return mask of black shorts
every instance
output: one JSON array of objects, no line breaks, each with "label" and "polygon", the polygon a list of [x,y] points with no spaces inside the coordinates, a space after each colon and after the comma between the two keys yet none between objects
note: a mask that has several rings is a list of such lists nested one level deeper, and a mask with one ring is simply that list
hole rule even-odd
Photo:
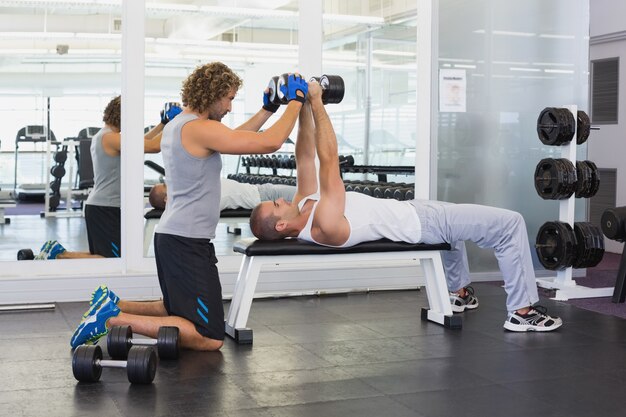
[{"label": "black shorts", "polygon": [[217,340],[223,340],[225,335],[224,312],[222,301],[222,289],[216,264],[217,260],[213,244],[207,239],[190,238],[167,234],[155,233],[154,240],[155,256],[159,281],[163,296],[164,305],[169,315],[182,317],[194,323],[197,331],[203,336]]},{"label": "black shorts", "polygon": [[85,218],[87,230],[89,249],[90,253],[100,255],[107,258],[121,257],[121,211],[119,207],[109,207],[86,204],[85,207]]}]

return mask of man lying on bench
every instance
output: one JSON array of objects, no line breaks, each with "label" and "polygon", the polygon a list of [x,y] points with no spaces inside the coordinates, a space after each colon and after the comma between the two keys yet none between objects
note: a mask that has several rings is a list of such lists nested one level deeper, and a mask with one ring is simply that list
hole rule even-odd
[{"label": "man lying on bench", "polygon": [[[300,112],[298,137],[296,142],[297,190],[292,203],[282,199],[260,203],[253,211],[250,218],[251,230],[258,239],[271,240],[294,237],[329,247],[349,247],[362,242],[385,238],[395,241],[432,244],[449,243],[453,249],[442,253],[453,311],[458,312],[478,307],[478,301],[469,287],[470,279],[464,240],[471,240],[481,247],[493,248],[504,278],[508,315],[503,328],[512,331],[552,331],[563,325],[560,318],[548,316],[543,307],[531,307],[539,300],[525,222],[519,213],[498,208],[466,204],[452,204],[433,201],[399,201],[391,199],[377,199],[360,193],[346,192],[340,175],[336,137],[331,122],[322,102],[320,85],[313,81],[309,85],[308,99]],[[319,194],[315,163],[316,151],[320,162],[319,173]]]},{"label": "man lying on bench", "polygon": [[[221,178],[221,186],[220,211],[231,209],[252,209],[261,202],[266,201],[272,201],[281,198],[290,201],[292,200],[296,190],[294,186],[278,184],[254,184],[240,183],[231,179]],[[167,188],[165,184],[156,184],[151,189],[149,195],[149,203],[156,209],[164,210],[167,199]]]}]

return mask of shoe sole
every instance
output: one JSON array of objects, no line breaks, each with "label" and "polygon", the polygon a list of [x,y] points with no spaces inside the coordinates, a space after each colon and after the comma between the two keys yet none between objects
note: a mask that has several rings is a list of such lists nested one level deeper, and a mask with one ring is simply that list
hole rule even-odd
[{"label": "shoe sole", "polygon": [[459,306],[451,304],[452,312],[455,313],[461,313],[465,311],[466,310],[471,310],[475,309],[479,307],[479,304]]},{"label": "shoe sole", "polygon": [[503,326],[506,330],[513,332],[548,332],[553,331],[561,327],[563,323],[561,323],[548,327],[535,326],[527,325],[518,325],[511,323],[507,321]]}]

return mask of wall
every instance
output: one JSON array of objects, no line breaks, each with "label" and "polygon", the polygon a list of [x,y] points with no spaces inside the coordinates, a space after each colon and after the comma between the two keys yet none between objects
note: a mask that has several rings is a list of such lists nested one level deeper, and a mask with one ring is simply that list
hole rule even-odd
[{"label": "wall", "polygon": [[[623,17],[626,13],[626,3],[607,0],[591,0],[590,5],[590,45],[589,56],[590,60],[614,57],[620,57],[620,84],[618,124],[612,125],[601,125],[599,130],[593,131],[588,142],[588,159],[594,161],[599,168],[617,168],[617,183],[616,198],[617,206],[626,206],[626,159],[622,156],[625,148],[624,142],[626,135],[626,95],[624,95],[626,78],[626,21]],[[623,244],[605,239],[605,247],[608,252],[621,253],[623,249]]]}]

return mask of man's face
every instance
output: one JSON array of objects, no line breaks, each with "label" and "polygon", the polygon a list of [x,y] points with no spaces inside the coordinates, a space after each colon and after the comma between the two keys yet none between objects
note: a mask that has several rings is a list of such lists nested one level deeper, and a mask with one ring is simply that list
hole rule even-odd
[{"label": "man's face", "polygon": [[228,113],[232,111],[232,102],[236,95],[236,90],[233,89],[225,96],[219,99],[215,102],[209,107],[209,112],[208,119],[222,122],[221,121],[224,116]]}]

